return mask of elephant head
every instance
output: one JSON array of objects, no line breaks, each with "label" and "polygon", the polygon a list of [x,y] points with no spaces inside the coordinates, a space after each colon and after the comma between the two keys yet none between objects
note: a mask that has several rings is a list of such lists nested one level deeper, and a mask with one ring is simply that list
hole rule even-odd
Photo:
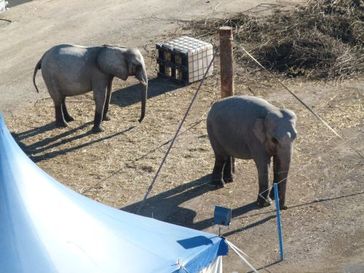
[{"label": "elephant head", "polygon": [[[296,115],[292,111],[285,109],[281,110],[277,110],[269,112],[264,119],[257,119],[254,126],[253,131],[256,136],[262,144],[264,144],[268,156],[273,156],[274,179],[274,183],[278,183],[280,203],[282,208],[284,208],[285,199],[286,185],[292,154],[294,141],[298,135],[295,128],[296,120]],[[271,191],[270,197],[274,199],[273,191]]]},{"label": "elephant head", "polygon": [[134,49],[124,48],[109,46],[104,46],[100,51],[97,60],[97,64],[99,68],[103,73],[118,77],[123,80],[127,80],[128,76],[135,76],[139,81],[142,86],[141,93],[141,115],[139,121],[140,123],[142,121],[145,115],[146,105],[148,86],[148,81],[146,69],[143,57],[138,49]]}]

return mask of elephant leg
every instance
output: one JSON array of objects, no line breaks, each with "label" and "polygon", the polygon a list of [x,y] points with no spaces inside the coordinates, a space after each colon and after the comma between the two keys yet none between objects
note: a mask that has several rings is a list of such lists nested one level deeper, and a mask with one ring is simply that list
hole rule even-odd
[{"label": "elephant leg", "polygon": [[280,209],[283,210],[287,209],[287,206],[285,204],[285,196],[287,181],[287,177],[278,185],[279,195],[279,201]]},{"label": "elephant leg", "polygon": [[54,104],[55,110],[56,126],[59,127],[67,127],[68,125],[64,118],[63,114],[62,105],[63,104],[57,103]]},{"label": "elephant leg", "polygon": [[67,127],[68,125],[64,117],[63,109],[62,105],[62,101],[63,99],[57,96],[52,96],[53,102],[54,100],[55,116],[56,122],[55,122],[57,127]]},{"label": "elephant leg", "polygon": [[223,178],[223,171],[225,163],[225,159],[223,156],[216,154],[215,155],[215,162],[212,174],[212,183],[218,187],[224,187],[225,184]]},{"label": "elephant leg", "polygon": [[65,119],[62,105],[64,100],[64,97],[60,91],[57,84],[53,81],[45,81],[47,88],[52,99],[54,103],[55,113],[55,123],[57,127],[67,127],[68,125]]},{"label": "elephant leg", "polygon": [[62,105],[62,109],[65,121],[67,122],[74,121],[74,118],[71,116],[70,115],[68,112],[65,102],[65,96],[63,99]]},{"label": "elephant leg", "polygon": [[107,89],[107,93],[104,107],[103,120],[105,121],[109,121],[110,119],[109,115],[106,113],[108,113],[111,97],[112,80],[112,78],[108,84]]},{"label": "elephant leg", "polygon": [[261,159],[256,160],[256,162],[258,173],[259,188],[257,200],[257,205],[260,207],[265,207],[270,205],[271,204],[270,200],[268,196],[269,191],[268,186],[269,172],[268,174],[269,168],[269,158],[267,159]]},{"label": "elephant leg", "polygon": [[233,180],[234,158],[230,156],[228,156],[226,161],[225,162],[223,172],[223,179],[225,183],[229,183],[234,181]]},{"label": "elephant leg", "polygon": [[103,128],[101,127],[101,123],[103,119],[104,108],[105,104],[107,90],[106,89],[107,83],[101,82],[99,84],[98,82],[94,88],[94,95],[96,107],[95,111],[94,124],[92,131],[96,133],[98,132],[102,132]]}]

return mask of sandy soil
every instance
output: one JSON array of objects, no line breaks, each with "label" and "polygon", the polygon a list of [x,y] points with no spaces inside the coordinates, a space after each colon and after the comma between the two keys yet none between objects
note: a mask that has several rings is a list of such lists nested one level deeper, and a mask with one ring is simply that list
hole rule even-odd
[{"label": "sandy soil", "polygon": [[[274,207],[259,209],[254,204],[257,192],[256,169],[251,161],[238,160],[235,182],[222,189],[216,190],[208,183],[213,164],[213,156],[206,133],[205,118],[210,105],[219,97],[219,85],[218,62],[215,62],[215,75],[207,79],[165,164],[141,213],[150,217],[194,228],[217,233],[218,229],[213,223],[213,211],[215,204],[233,208],[233,220],[230,226],[222,230],[223,235],[252,257],[251,262],[263,272],[336,272],[355,273],[364,272],[364,216],[363,194],[364,162],[351,147],[364,154],[364,101],[364,78],[348,80],[341,82],[307,82],[300,80],[283,81],[337,130],[342,134],[345,140],[338,139],[309,113],[291,96],[270,79],[257,80],[236,76],[236,94],[246,94],[260,96],[279,106],[294,110],[298,117],[297,129],[299,134],[295,147],[288,185],[287,196],[288,209],[282,212],[285,250],[285,261],[278,262],[278,248]],[[29,102],[5,113],[8,126],[23,149],[40,167],[60,181],[77,191],[103,203],[132,212],[138,209],[168,147],[168,142],[172,137],[196,89],[198,84],[181,87],[166,80],[156,79],[154,42],[185,33],[180,27],[173,33],[149,33],[150,37],[142,42],[129,38],[136,45],[144,45],[144,52],[149,69],[150,85],[147,116],[140,125],[137,121],[140,109],[138,87],[133,79],[126,82],[115,80],[110,113],[112,120],[104,123],[105,132],[96,135],[88,133],[92,126],[94,106],[91,94],[68,99],[69,110],[76,119],[67,129],[56,129],[53,124],[54,118],[52,103],[43,85],[40,97],[31,98],[23,94],[25,89],[31,92],[30,75],[32,71],[31,63],[36,60],[41,48],[37,47],[20,70],[24,70],[24,74],[14,78],[16,67],[21,55],[32,52],[29,47],[11,56],[5,50],[4,45],[0,45],[1,59],[8,56],[4,63],[9,69],[0,71],[5,77],[1,84],[2,93],[22,89],[16,101],[23,97]],[[26,15],[23,6],[34,7],[61,15],[57,10],[58,1],[36,1],[14,8],[10,16]],[[232,252],[224,261],[225,272],[250,272]],[[102,12],[117,12],[106,5],[96,10]],[[111,34],[108,43],[116,42],[119,37]],[[61,30],[64,38],[75,30]],[[203,10],[201,2],[191,1]],[[2,105],[15,104],[11,99]],[[103,27],[94,24],[96,32]],[[138,27],[153,28],[142,23]],[[85,33],[80,41],[88,41]],[[37,17],[38,25],[42,26],[41,18]],[[30,41],[35,40],[40,27]],[[93,42],[106,36],[100,35]],[[235,67],[241,76],[241,68]],[[51,38],[42,45],[51,43]],[[14,41],[9,36],[7,41]],[[23,79],[26,74],[29,80]]]},{"label": "sandy soil", "polygon": [[[6,12],[0,14],[0,27],[0,91],[2,96],[0,102],[0,111],[6,113],[13,111],[27,103],[32,103],[40,97],[34,94],[31,78],[35,64],[46,50],[53,45],[61,43],[71,43],[85,45],[116,44],[141,48],[152,45],[155,37],[160,37],[172,33],[180,28],[181,23],[187,20],[215,17],[225,17],[228,13],[250,10],[254,12],[261,12],[275,6],[291,6],[295,3],[305,2],[301,0],[287,1],[271,0],[267,1],[261,0],[246,0],[242,1],[236,0],[178,0],[172,1],[156,0],[138,1],[116,0],[80,0],[76,1],[68,0],[36,0],[12,7]],[[15,4],[22,2],[18,0]]]}]

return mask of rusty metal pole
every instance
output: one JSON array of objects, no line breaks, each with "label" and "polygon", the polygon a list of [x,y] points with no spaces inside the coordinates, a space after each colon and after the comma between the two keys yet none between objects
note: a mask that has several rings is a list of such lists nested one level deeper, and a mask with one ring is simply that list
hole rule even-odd
[{"label": "rusty metal pole", "polygon": [[233,51],[232,46],[233,36],[231,27],[224,26],[219,29],[220,43],[220,60],[221,82],[221,96],[222,98],[234,95],[233,69]]}]

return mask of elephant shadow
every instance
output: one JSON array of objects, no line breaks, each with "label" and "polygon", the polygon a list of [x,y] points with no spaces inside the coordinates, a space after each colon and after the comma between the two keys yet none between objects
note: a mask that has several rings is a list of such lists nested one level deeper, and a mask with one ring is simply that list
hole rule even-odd
[{"label": "elephant shadow", "polygon": [[[122,107],[126,107],[136,103],[140,103],[140,98],[141,84],[133,84],[135,85],[128,86],[124,88],[113,91],[111,97],[110,103]],[[163,78],[158,77],[153,79],[149,80],[148,85],[148,98],[152,98],[172,91],[178,89],[182,87],[182,85],[176,83],[170,80]]]},{"label": "elephant shadow", "polygon": [[20,141],[20,146],[22,145],[21,141],[27,138],[33,137],[39,134],[46,133],[44,132],[50,131],[57,128],[54,122],[51,122],[42,126],[30,129],[23,132],[17,133],[12,133],[12,135],[19,143]]},{"label": "elephant shadow", "polygon": [[210,176],[206,175],[198,179],[178,186],[174,188],[158,194],[145,200],[127,206],[119,209],[129,212],[134,213],[171,223],[190,227],[193,226],[194,219],[197,213],[193,210],[180,207],[180,205],[187,201],[202,195],[207,192],[215,189],[215,187],[210,184]]},{"label": "elephant shadow", "polygon": [[33,0],[14,0],[10,1],[7,2],[9,2],[7,6],[9,8],[16,7],[14,6],[20,5],[31,1]]},{"label": "elephant shadow", "polygon": [[92,122],[88,122],[78,127],[73,128],[55,136],[45,138],[28,145],[24,143],[25,139],[48,131],[54,129],[56,124],[50,123],[43,126],[19,133],[12,133],[12,136],[20,147],[29,157],[35,163],[74,151],[94,144],[100,142],[122,135],[136,127],[137,126],[131,126],[118,132],[94,139],[89,140],[89,138],[85,141],[81,143],[63,148],[59,148],[66,144],[69,144],[83,138],[85,138],[93,134],[93,132],[88,130],[84,132],[78,133],[92,124]]},{"label": "elephant shadow", "polygon": [[[186,183],[164,192],[158,194],[145,200],[131,204],[120,209],[128,212],[135,213],[163,221],[199,230],[203,230],[214,225],[214,218],[212,217],[197,222],[193,222],[198,213],[191,209],[181,207],[180,205],[187,201],[203,195],[205,193],[217,190],[215,186],[210,183],[211,179],[211,175],[206,175],[198,179],[187,183]],[[252,210],[259,209],[255,202],[254,202],[232,210],[232,217],[238,217]],[[252,225],[246,228],[254,227]],[[213,216],[213,211],[210,212]]]},{"label": "elephant shadow", "polygon": [[[56,148],[61,147],[65,144],[90,136],[93,132],[89,131],[83,132],[93,122],[88,122],[78,127],[70,129],[55,136],[45,138],[29,145],[24,144],[24,140],[35,136],[39,134],[43,134],[56,128],[55,122],[51,122],[42,126],[18,133],[12,133],[14,138],[25,153],[35,162],[39,162],[43,160],[55,157],[59,155],[68,153],[76,150],[117,136],[125,133],[133,129],[136,126],[132,126],[121,131],[104,137],[95,139],[81,144],[66,148],[54,150]],[[112,94],[111,103],[124,107],[140,102],[140,85],[136,84],[113,92]],[[182,86],[169,80],[161,78],[156,78],[149,81],[149,97],[154,97],[179,88]]]}]

